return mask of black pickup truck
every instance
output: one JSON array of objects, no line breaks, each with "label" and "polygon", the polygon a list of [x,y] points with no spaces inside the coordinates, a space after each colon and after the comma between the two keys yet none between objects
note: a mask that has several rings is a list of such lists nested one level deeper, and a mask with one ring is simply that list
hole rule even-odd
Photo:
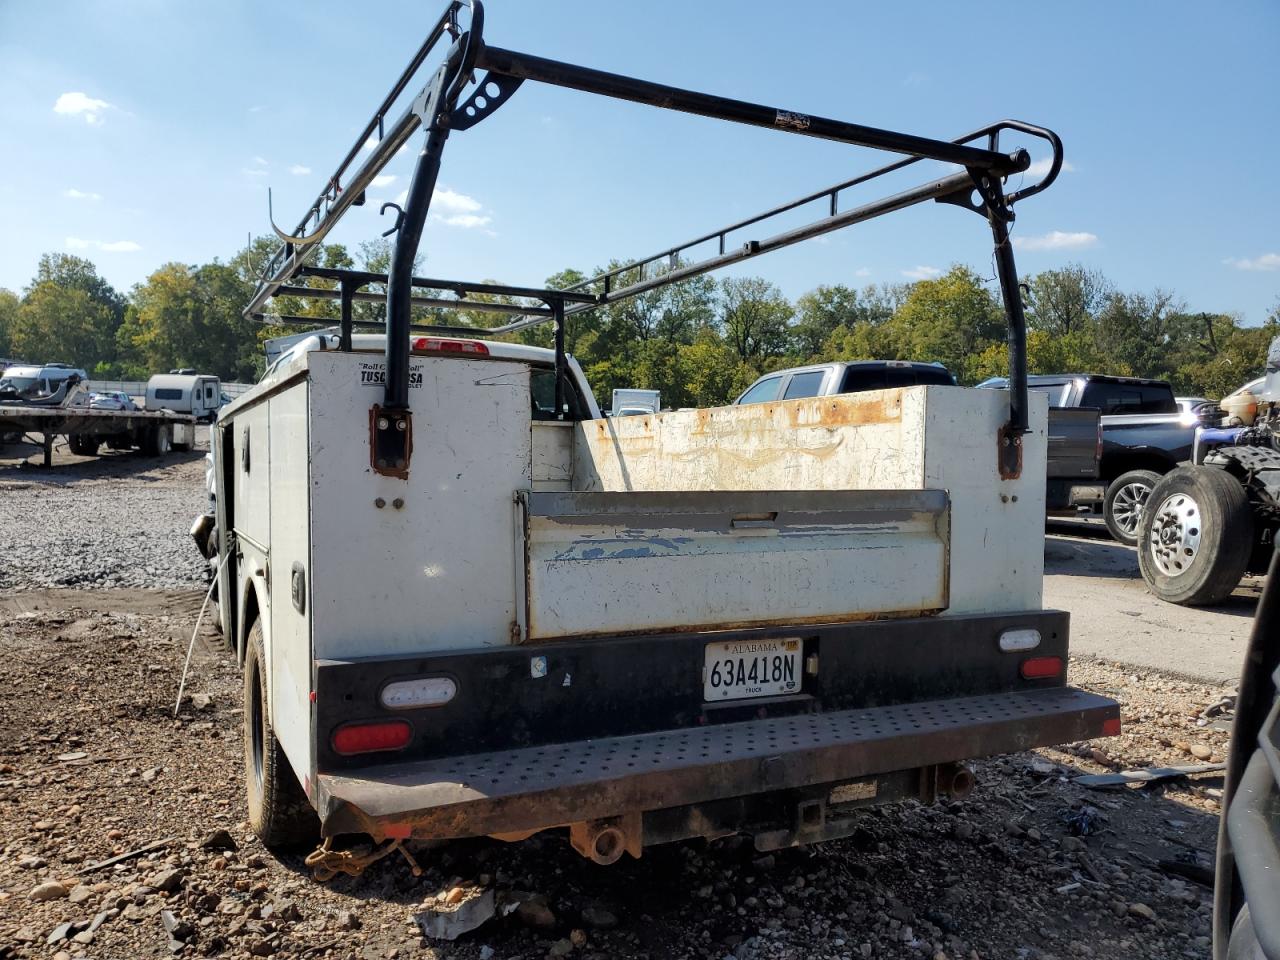
[{"label": "black pickup truck", "polygon": [[[1051,436],[1060,414],[1056,408],[1093,408],[1101,413],[1102,444],[1096,485],[1077,485],[1071,506],[1100,507],[1108,529],[1115,540],[1130,546],[1136,544],[1142,508],[1157,480],[1180,463],[1191,460],[1196,428],[1203,423],[1196,414],[1183,412],[1175,399],[1173,388],[1166,381],[1087,374],[1031,375],[1028,380],[1029,389],[1049,394]],[[1008,386],[1002,377],[984,382],[980,386],[1000,388]]]}]

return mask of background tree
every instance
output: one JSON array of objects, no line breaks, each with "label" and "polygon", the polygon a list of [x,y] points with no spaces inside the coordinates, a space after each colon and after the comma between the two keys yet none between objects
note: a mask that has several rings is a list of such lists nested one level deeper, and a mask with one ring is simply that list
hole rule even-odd
[{"label": "background tree", "polygon": [[720,322],[724,337],[742,361],[764,361],[784,353],[788,344],[789,324],[793,314],[793,308],[775,285],[760,277],[730,277],[720,282],[721,308]]},{"label": "background tree", "polygon": [[20,298],[14,292],[0,287],[0,357],[12,357],[15,352],[12,345],[13,330],[20,304]]},{"label": "background tree", "polygon": [[1109,282],[1100,272],[1090,270],[1077,263],[1061,269],[1044,271],[1031,277],[1026,284],[1025,303],[1028,327],[1034,330],[1041,330],[1054,336],[1066,336],[1090,331],[1100,310],[1114,292]]},{"label": "background tree", "polygon": [[940,277],[917,282],[901,306],[886,324],[898,358],[943,363],[965,383],[977,380],[977,359],[992,342],[1003,342],[1006,329],[1002,310],[991,293],[973,271],[966,266],[956,265]]}]

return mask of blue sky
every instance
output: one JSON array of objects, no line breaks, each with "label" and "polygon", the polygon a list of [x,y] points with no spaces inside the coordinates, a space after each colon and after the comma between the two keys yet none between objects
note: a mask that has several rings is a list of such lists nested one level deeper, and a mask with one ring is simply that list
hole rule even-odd
[{"label": "blue sky", "polygon": [[[1062,135],[1070,168],[1048,192],[1021,205],[1014,235],[1023,275],[1080,260],[1127,290],[1173,289],[1194,310],[1226,310],[1259,323],[1280,293],[1280,131],[1275,101],[1280,85],[1280,3],[1127,3],[1020,4],[967,22],[963,6],[939,3],[590,2],[586,0],[488,0],[486,38],[495,45],[794,110],[947,139],[1006,116],[1041,123]],[[438,14],[425,0],[361,4],[70,0],[56,4],[0,0],[0,121],[6,134],[0,172],[0,286],[22,290],[46,250],[86,255],[122,291],[165,262],[225,258],[267,227],[266,188],[273,187],[278,221],[296,222]],[[491,119],[449,140],[433,219],[422,242],[429,275],[535,284],[559,269],[643,255],[859,172],[880,160],[870,151],[526,84]],[[929,204],[744,264],[739,271],[769,276],[792,298],[821,283],[898,282],[963,262],[990,276],[990,239],[983,221],[956,208]],[[372,204],[349,215],[330,238],[353,246],[387,227]],[[393,199],[408,185],[412,153],[394,160],[377,198]]]}]

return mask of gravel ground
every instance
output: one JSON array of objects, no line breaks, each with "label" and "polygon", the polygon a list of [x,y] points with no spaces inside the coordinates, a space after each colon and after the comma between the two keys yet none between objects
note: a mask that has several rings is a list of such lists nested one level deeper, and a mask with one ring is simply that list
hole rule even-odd
[{"label": "gravel ground", "polygon": [[[185,648],[201,598],[198,592],[60,590],[9,594],[0,599],[0,686],[8,691],[0,740],[0,957],[139,958],[174,956],[384,958],[544,958],[571,954],[595,958],[1008,958],[1203,958],[1209,956],[1210,892],[1184,875],[1203,875],[1211,863],[1221,781],[1211,776],[1104,793],[1072,782],[1081,773],[1222,757],[1228,734],[1196,720],[1225,690],[1091,661],[1073,663],[1073,682],[1120,699],[1126,731],[1118,738],[978,762],[978,789],[966,802],[882,807],[850,839],[762,856],[740,839],[667,845],[604,869],[579,858],[559,832],[515,844],[471,840],[416,852],[425,872],[417,879],[399,857],[377,863],[363,877],[316,884],[296,856],[275,857],[259,845],[244,822],[238,670],[207,629],[198,646],[182,714],[171,716]],[[468,898],[486,890],[528,903],[453,942],[425,940],[411,918],[457,887]],[[116,866],[85,872],[96,861],[159,845]]]},{"label": "gravel ground", "polygon": [[97,458],[80,458],[56,447],[53,467],[33,466],[38,448],[25,444],[0,444],[0,529],[3,533],[3,547],[0,551],[0,591],[67,586],[161,588],[196,586],[204,582],[203,566],[187,533],[194,518],[203,509],[204,449],[157,459],[132,452],[107,453]]}]

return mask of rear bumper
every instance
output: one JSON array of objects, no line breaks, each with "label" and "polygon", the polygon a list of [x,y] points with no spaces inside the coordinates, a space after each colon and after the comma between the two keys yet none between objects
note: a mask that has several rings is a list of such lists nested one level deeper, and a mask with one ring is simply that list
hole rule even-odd
[{"label": "rear bumper", "polygon": [[373,767],[347,773],[320,773],[313,788],[324,834],[367,833],[376,838],[446,838],[513,833],[848,780],[1106,735],[1103,724],[1119,721],[1119,707],[1114,701],[1067,686],[871,708],[777,717]]}]

